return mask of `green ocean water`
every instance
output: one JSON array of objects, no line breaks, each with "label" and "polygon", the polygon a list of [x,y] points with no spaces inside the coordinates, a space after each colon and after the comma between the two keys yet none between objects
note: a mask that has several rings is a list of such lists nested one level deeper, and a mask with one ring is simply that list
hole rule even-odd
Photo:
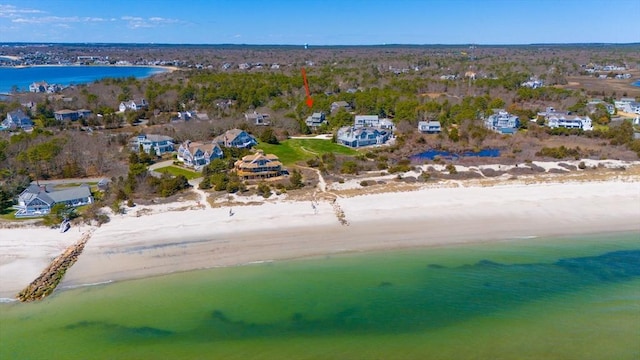
[{"label": "green ocean water", "polygon": [[640,233],[553,239],[526,239],[470,245],[345,255],[205,270],[56,292],[52,297],[35,304],[0,304],[0,359],[640,359]]}]

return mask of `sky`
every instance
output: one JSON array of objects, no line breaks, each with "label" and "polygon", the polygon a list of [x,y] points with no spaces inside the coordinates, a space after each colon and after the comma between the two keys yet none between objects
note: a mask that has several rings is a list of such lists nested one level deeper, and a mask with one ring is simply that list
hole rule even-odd
[{"label": "sky", "polygon": [[548,43],[621,43],[640,42],[640,0],[270,0],[0,0],[0,42],[113,43],[221,44],[336,45],[421,44],[511,44]]}]

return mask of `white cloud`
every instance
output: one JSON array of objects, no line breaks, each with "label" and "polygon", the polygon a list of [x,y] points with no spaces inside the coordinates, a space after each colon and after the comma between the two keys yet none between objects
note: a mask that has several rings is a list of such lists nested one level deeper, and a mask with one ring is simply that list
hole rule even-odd
[{"label": "white cloud", "polygon": [[122,16],[120,20],[126,21],[128,27],[133,29],[142,28],[149,28],[172,24],[182,23],[182,21],[176,19],[172,19],[159,17],[151,17],[146,19],[141,17],[126,16]]},{"label": "white cloud", "polygon": [[30,14],[43,13],[43,11],[35,9],[23,8],[19,8],[13,5],[6,5],[0,4],[0,17],[5,18],[12,18],[20,16],[23,14]]},{"label": "white cloud", "polygon": [[79,17],[75,16],[71,17],[47,16],[43,16],[41,17],[18,17],[11,20],[11,22],[16,23],[36,24],[67,23],[80,23],[99,22],[103,22],[108,20],[96,17]]}]

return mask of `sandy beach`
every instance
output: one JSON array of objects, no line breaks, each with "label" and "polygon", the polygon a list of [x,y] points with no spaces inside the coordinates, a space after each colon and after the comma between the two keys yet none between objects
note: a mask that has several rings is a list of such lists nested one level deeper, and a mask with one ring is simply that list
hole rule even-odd
[{"label": "sandy beach", "polygon": [[[113,215],[110,222],[98,228],[74,227],[66,233],[44,228],[0,228],[0,298],[11,298],[37,276],[51,260],[88,231],[93,234],[78,261],[67,273],[59,288],[65,288],[166,274],[180,271],[355,252],[491,241],[516,241],[527,238],[618,232],[640,232],[640,181],[635,177],[620,177],[602,181],[546,182],[532,183],[514,181],[492,186],[479,186],[475,183],[446,181],[425,185],[417,185],[406,191],[387,192],[346,196],[338,194],[337,200],[293,201],[285,198],[267,199],[264,204],[228,207],[211,207],[192,200],[179,203],[130,208],[125,215]],[[339,222],[339,213],[343,213],[346,225]]]}]

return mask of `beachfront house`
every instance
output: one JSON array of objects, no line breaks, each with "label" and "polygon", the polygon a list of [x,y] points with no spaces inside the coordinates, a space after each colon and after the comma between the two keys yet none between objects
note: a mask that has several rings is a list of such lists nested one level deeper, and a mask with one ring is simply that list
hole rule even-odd
[{"label": "beachfront house", "polygon": [[121,102],[119,106],[119,110],[120,112],[124,112],[127,110],[131,110],[136,111],[148,108],[148,104],[145,99],[141,99],[137,100],[131,100],[123,102]]},{"label": "beachfront house", "polygon": [[199,170],[210,163],[213,159],[218,159],[223,157],[223,152],[219,145],[214,143],[190,142],[192,141],[187,140],[179,146],[177,153],[177,160],[183,162],[186,166],[194,168],[195,170]]},{"label": "beachfront house", "polygon": [[49,85],[46,81],[43,81],[39,82],[34,82],[29,85],[29,91],[31,92],[38,93],[42,93],[47,92],[47,87],[48,89]]},{"label": "beachfront house", "polygon": [[33,122],[21,109],[17,109],[7,113],[7,117],[2,121],[2,126],[0,126],[0,130],[12,130],[21,129],[27,131],[32,130],[33,126]]},{"label": "beachfront house", "polygon": [[358,128],[363,127],[372,127],[380,129],[393,130],[395,129],[394,123],[390,120],[386,118],[381,118],[377,115],[356,115],[354,121],[354,127]]},{"label": "beachfront house", "polygon": [[224,147],[246,148],[250,148],[257,144],[257,140],[252,136],[243,130],[237,129],[231,129],[213,139],[213,143],[217,144]]},{"label": "beachfront house", "polygon": [[305,122],[308,127],[314,129],[319,128],[322,124],[326,123],[326,117],[324,113],[325,112],[317,112],[310,115],[312,116],[307,117]]},{"label": "beachfront house", "polygon": [[256,153],[245,156],[234,163],[234,170],[239,177],[245,180],[256,179],[261,179],[275,177],[282,175],[283,171],[283,167],[282,164],[277,156],[272,154],[265,154],[262,150],[258,150]]},{"label": "beachfront house", "polygon": [[149,135],[141,134],[137,136],[130,139],[130,150],[137,152],[141,149],[148,154],[155,153],[156,156],[160,156],[164,154],[169,153],[174,151],[174,141],[172,137],[161,135]]},{"label": "beachfront house", "polygon": [[85,184],[75,187],[57,190],[49,186],[39,186],[35,184],[30,184],[18,197],[18,203],[15,207],[17,210],[15,217],[32,217],[43,216],[49,214],[53,206],[57,204],[62,203],[69,207],[76,207],[93,203],[93,198],[89,186]]},{"label": "beachfront house", "polygon": [[496,112],[485,119],[485,126],[490,129],[501,134],[511,134],[516,133],[520,125],[520,122],[518,117],[501,109],[494,111]]},{"label": "beachfront house", "polygon": [[434,134],[439,133],[442,131],[440,122],[438,121],[419,121],[418,125],[418,129],[421,133]]},{"label": "beachfront house", "polygon": [[575,115],[553,115],[548,117],[547,122],[548,127],[553,128],[581,129],[585,131],[589,131],[593,130],[592,121],[587,115],[583,117]]},{"label": "beachfront house", "polygon": [[266,126],[270,125],[270,115],[265,113],[259,113],[255,111],[252,113],[245,113],[244,115],[246,120],[258,126]]},{"label": "beachfront house", "polygon": [[355,148],[358,147],[374,145],[381,145],[387,142],[391,136],[391,132],[388,130],[369,127],[360,127],[349,126],[338,129],[336,137],[336,142],[340,144]]}]

